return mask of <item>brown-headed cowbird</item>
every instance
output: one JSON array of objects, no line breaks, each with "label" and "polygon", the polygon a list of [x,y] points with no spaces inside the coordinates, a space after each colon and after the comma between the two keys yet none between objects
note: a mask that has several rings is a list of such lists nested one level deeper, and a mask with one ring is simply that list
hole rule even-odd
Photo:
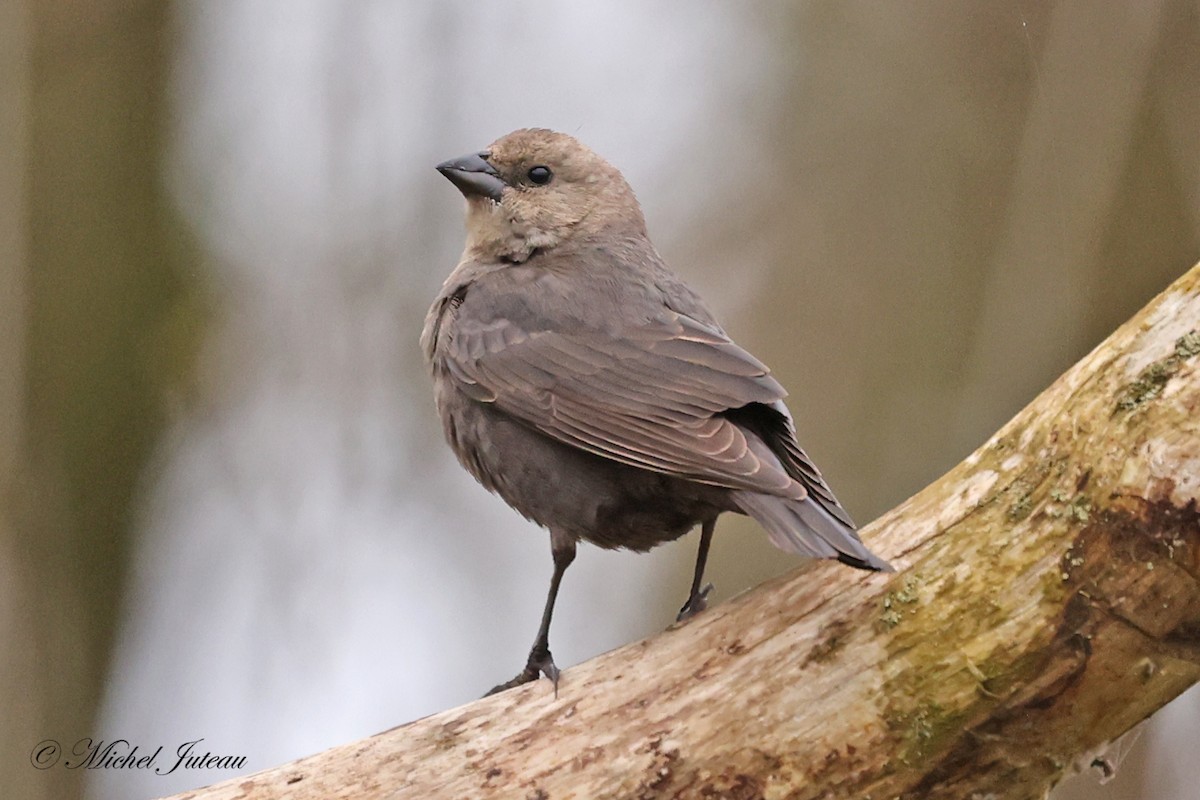
[{"label": "brown-headed cowbird", "polygon": [[702,531],[693,583],[680,620],[704,609],[708,587],[702,587],[706,557],[718,514],[728,511],[753,516],[781,550],[816,558],[832,558],[865,570],[891,569],[861,543],[851,519],[795,439],[793,421],[782,401],[786,392],[764,365],[728,337],[699,296],[668,269],[649,239],[640,205],[620,172],[574,138],[544,129],[523,129],[504,136],[483,151],[442,163],[436,168],[467,197],[465,253],[429,309],[421,342],[433,374],[436,403],[448,441],[465,469],[524,516],[549,529],[554,568],[542,621],[524,671],[492,692],[547,676],[557,685],[559,673],[549,650],[548,633],[558,587],[581,539],[603,547],[643,551],[681,536],[699,523]]}]

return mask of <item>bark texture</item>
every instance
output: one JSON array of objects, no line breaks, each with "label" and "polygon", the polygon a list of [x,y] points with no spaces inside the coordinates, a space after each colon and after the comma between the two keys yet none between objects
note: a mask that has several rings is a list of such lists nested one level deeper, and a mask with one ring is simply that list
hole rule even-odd
[{"label": "bark texture", "polygon": [[368,739],[176,798],[383,798],[409,797],[600,798],[994,798],[1038,798],[1071,769],[1089,766],[1096,752],[1200,679],[1200,265],[1186,274],[1057,381],[958,467],[863,530],[864,541],[900,569],[895,575],[867,574],[824,563],[798,570],[654,637],[565,671],[557,700],[545,680],[413,722]]}]

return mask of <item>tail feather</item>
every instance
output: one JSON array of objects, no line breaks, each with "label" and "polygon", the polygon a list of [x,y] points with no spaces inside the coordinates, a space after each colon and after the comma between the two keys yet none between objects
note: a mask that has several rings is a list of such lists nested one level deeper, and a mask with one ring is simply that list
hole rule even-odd
[{"label": "tail feather", "polygon": [[836,559],[848,565],[867,570],[895,571],[888,563],[871,553],[862,542],[854,528],[843,523],[823,508],[821,504],[810,499],[798,500],[744,491],[734,491],[733,500],[743,511],[761,524],[774,545],[783,550],[814,558]]}]

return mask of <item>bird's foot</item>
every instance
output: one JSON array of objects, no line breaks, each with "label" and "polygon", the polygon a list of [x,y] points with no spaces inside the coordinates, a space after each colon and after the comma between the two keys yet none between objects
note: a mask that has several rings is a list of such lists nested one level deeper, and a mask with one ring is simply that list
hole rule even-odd
[{"label": "bird's foot", "polygon": [[560,671],[556,665],[548,648],[535,647],[531,652],[525,668],[512,679],[494,687],[484,696],[490,696],[524,684],[538,680],[543,675],[553,683],[555,699],[558,695],[558,686]]},{"label": "bird's foot", "polygon": [[707,604],[706,599],[708,595],[714,588],[713,584],[709,583],[699,590],[690,596],[677,615],[676,622],[680,623],[707,609]]}]

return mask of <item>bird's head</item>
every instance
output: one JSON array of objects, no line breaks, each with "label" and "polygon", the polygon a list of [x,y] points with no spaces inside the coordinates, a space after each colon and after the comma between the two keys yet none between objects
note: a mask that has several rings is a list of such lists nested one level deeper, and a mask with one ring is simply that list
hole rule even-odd
[{"label": "bird's head", "polygon": [[436,168],[458,188],[467,199],[467,252],[476,259],[523,262],[536,252],[545,252],[606,230],[631,235],[645,236],[644,219],[634,194],[619,171],[571,136],[544,129],[521,129],[500,138],[483,151],[440,163]]}]

